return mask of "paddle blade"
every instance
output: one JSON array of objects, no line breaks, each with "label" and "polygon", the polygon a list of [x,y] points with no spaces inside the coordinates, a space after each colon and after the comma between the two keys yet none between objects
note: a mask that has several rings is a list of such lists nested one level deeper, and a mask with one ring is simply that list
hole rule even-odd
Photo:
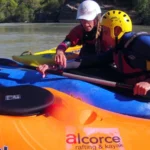
[{"label": "paddle blade", "polygon": [[5,115],[13,115],[18,116],[33,115],[38,114],[44,112],[44,110],[52,104],[54,100],[52,93],[51,93],[47,90],[36,86],[28,85],[23,85],[23,86],[5,87],[0,87],[0,114]]}]

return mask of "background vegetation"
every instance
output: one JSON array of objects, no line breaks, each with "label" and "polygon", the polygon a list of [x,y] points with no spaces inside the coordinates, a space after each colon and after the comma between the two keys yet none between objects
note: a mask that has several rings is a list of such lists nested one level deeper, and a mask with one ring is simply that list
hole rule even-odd
[{"label": "background vegetation", "polygon": [[[59,17],[64,6],[69,3],[73,4],[76,8],[76,5],[83,1],[81,0],[35,0],[0,0],[0,22],[46,22],[53,21],[57,22],[59,21]],[[95,0],[102,6],[109,5],[113,5],[117,7],[123,6],[131,10],[135,10],[137,15],[138,15],[138,20],[140,20],[140,24],[150,24],[150,11],[149,6],[150,8],[150,0],[125,0],[127,1],[119,0]]]}]

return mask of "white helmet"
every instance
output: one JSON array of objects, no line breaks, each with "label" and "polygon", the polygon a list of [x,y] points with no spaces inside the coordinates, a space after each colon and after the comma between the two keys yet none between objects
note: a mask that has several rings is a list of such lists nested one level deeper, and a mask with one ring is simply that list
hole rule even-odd
[{"label": "white helmet", "polygon": [[101,11],[100,6],[95,1],[91,0],[86,0],[84,1],[80,4],[78,8],[77,15],[76,19],[82,19],[90,21],[90,20],[94,20],[99,13],[100,15]]}]

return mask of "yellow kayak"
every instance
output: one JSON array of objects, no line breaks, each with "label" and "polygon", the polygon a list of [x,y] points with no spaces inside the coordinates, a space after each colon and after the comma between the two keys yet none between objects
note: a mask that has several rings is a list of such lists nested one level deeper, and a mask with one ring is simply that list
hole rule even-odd
[{"label": "yellow kayak", "polygon": [[[54,59],[56,51],[56,48],[51,48],[53,49],[41,51],[39,52],[33,53],[29,51],[26,51],[21,54],[22,55],[19,55],[15,56],[17,55],[12,56],[12,59],[16,61],[24,64],[27,65],[36,67],[40,65],[41,64],[52,64],[50,65],[54,64]],[[78,55],[82,46],[76,45],[78,46],[71,47],[66,50],[66,56],[68,60],[73,59],[77,57],[78,57]]]},{"label": "yellow kayak", "polygon": [[[56,47],[52,48],[51,49],[38,52],[33,53],[33,55],[47,54],[50,53],[56,53]],[[70,47],[66,50],[66,52],[70,52],[75,51],[76,52],[82,48],[82,46],[80,45],[76,45],[78,46]]]}]

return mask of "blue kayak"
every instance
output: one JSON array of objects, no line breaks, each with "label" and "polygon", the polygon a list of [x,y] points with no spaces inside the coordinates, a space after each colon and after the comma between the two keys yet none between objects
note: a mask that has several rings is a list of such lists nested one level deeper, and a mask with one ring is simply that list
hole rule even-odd
[{"label": "blue kayak", "polygon": [[80,99],[90,104],[110,111],[128,115],[133,116],[145,118],[150,118],[150,104],[148,100],[144,100],[141,98],[136,99],[135,97],[122,95],[122,94],[103,88],[99,86],[95,85],[85,82],[79,80],[71,79],[61,76],[50,74],[49,74],[44,78],[42,78],[42,75],[38,72],[34,70],[29,70],[27,69],[3,66],[0,66],[0,85],[2,86],[11,87],[9,86],[25,85],[29,84],[34,85],[41,87],[50,87],[68,94],[72,96]]}]

